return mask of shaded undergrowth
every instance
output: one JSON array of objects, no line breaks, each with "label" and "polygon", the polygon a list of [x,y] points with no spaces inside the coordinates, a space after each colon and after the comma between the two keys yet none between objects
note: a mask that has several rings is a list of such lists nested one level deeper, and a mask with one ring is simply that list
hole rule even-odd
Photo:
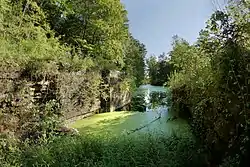
[{"label": "shaded undergrowth", "polygon": [[187,166],[203,166],[204,158],[201,154],[197,154],[198,149],[196,143],[190,138],[182,138],[175,136],[170,137],[162,136],[155,137],[147,134],[143,136],[135,136],[131,137],[125,136],[117,138],[107,138],[84,136],[70,137],[66,137],[55,140],[53,143],[43,146],[30,147],[24,151],[20,157],[20,163],[24,166],[53,166],[57,167],[74,166],[105,166],[109,167],[130,166],[164,166],[168,167]]}]

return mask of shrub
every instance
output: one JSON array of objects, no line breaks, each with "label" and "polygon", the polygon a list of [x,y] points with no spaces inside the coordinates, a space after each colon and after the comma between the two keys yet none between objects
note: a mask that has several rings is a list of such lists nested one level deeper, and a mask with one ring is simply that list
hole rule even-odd
[{"label": "shrub", "polygon": [[163,136],[155,137],[148,135],[138,137],[105,138],[96,138],[88,136],[84,136],[72,138],[63,138],[55,141],[55,142],[45,146],[30,148],[23,154],[22,159],[24,166],[31,166],[33,165],[38,166],[73,166],[77,165],[84,166],[168,166],[172,167],[177,166],[202,166],[203,161],[202,160],[203,155],[196,154],[197,149],[193,140],[192,139],[175,137],[167,138]]},{"label": "shrub", "polygon": [[208,22],[206,29],[201,31],[199,39],[195,45],[189,45],[186,41],[177,38],[174,43],[173,51],[171,53],[171,61],[175,67],[176,71],[172,76],[169,83],[172,94],[172,106],[175,111],[179,113],[190,113],[189,117],[195,134],[199,137],[209,151],[211,156],[211,163],[219,164],[224,157],[233,157],[237,154],[242,158],[237,158],[237,164],[248,154],[249,136],[249,91],[249,72],[248,68],[250,60],[249,51],[249,23],[247,18],[249,18],[249,2],[237,4],[233,3],[228,6],[226,11],[216,11]]}]

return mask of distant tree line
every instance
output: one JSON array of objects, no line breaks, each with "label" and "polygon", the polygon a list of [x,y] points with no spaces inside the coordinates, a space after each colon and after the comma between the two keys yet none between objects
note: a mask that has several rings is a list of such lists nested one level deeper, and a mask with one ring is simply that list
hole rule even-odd
[{"label": "distant tree line", "polygon": [[158,57],[153,55],[146,59],[147,68],[146,72],[148,79],[148,81],[151,85],[162,86],[167,82],[169,78],[172,71],[173,71],[173,67],[170,62],[169,59],[169,57],[164,53],[158,56]]}]

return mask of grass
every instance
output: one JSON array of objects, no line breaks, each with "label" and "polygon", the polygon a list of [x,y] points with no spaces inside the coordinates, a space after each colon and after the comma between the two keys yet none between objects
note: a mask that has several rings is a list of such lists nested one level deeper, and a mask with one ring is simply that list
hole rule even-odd
[{"label": "grass", "polygon": [[[154,123],[142,131],[137,132],[132,135],[128,135],[120,132],[124,131],[134,129],[141,125],[146,123],[151,120],[145,119],[145,113],[125,112],[116,112],[114,113],[100,114],[93,117],[77,121],[70,126],[80,129],[80,135],[73,137],[65,136],[56,138],[51,142],[47,144],[31,146],[32,145],[27,145],[16,152],[15,151],[7,155],[6,164],[5,166],[24,166],[31,167],[35,166],[40,167],[44,166],[57,167],[74,167],[78,166],[83,167],[141,167],[170,167],[203,166],[203,155],[197,154],[198,149],[194,139],[190,133],[186,123],[178,119],[173,121],[167,122],[165,117],[161,120]],[[158,132],[162,132],[156,134],[153,132],[158,128]],[[164,131],[164,127],[168,127]]]},{"label": "grass", "polygon": [[106,139],[88,136],[82,136],[71,138],[65,138],[59,139],[52,143],[46,146],[34,147],[27,149],[21,158],[23,166],[39,166],[62,167],[73,167],[77,166],[92,167],[123,167],[138,166],[161,167],[198,166],[202,166],[202,164],[196,162],[202,162],[200,158],[197,155],[194,141],[190,138],[179,138],[175,136],[167,138],[163,136],[156,137],[146,134],[140,137],[132,137],[106,138]]}]

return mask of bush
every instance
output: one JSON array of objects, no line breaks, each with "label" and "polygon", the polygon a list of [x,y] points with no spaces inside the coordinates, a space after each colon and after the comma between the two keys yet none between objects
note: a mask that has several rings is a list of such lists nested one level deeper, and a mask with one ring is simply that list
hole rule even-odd
[{"label": "bush", "polygon": [[233,157],[237,154],[242,158],[228,158],[235,160],[237,165],[249,152],[249,122],[250,118],[249,111],[249,72],[248,68],[250,60],[250,52],[249,47],[250,35],[248,18],[250,17],[249,12],[249,2],[243,3],[237,4],[233,3],[228,6],[226,11],[216,11],[208,22],[206,29],[201,31],[200,36],[195,45],[190,45],[182,39],[177,38],[174,42],[171,60],[176,70],[170,79],[169,83],[172,94],[172,108],[179,114],[189,115],[194,132],[201,140],[209,151],[211,164],[218,164],[226,157]]},{"label": "bush", "polygon": [[22,156],[22,164],[25,166],[65,166],[74,166],[78,165],[83,166],[149,166],[167,166],[171,167],[180,166],[202,166],[204,162],[202,158],[202,154],[197,154],[194,140],[186,138],[181,138],[175,137],[167,138],[163,136],[155,137],[148,135],[145,136],[135,137],[108,138],[110,139],[96,138],[86,136],[71,138],[62,138],[46,146],[35,147],[33,148],[28,148]]}]

